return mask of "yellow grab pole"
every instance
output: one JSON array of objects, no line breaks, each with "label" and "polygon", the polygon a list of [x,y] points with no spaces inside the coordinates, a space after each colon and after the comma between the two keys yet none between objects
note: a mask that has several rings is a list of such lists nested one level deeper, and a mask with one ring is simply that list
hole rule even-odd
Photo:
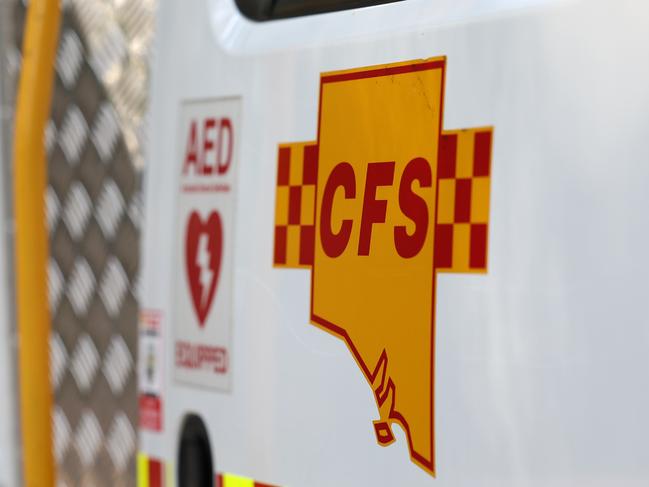
[{"label": "yellow grab pole", "polygon": [[22,50],[23,60],[18,91],[15,122],[14,152],[15,261],[19,355],[18,363],[19,377],[21,427],[23,450],[23,482],[27,487],[46,487],[54,485],[54,468],[51,420],[52,394],[49,376],[49,347],[50,321],[47,292],[48,235],[46,230],[44,200],[47,176],[44,143],[44,131],[50,112],[55,58],[60,20],[60,0],[30,0],[27,12]]}]

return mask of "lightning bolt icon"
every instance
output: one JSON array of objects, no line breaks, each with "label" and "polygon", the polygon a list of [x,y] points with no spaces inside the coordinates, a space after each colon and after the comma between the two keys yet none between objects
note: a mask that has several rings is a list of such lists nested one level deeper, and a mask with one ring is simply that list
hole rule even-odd
[{"label": "lightning bolt icon", "polygon": [[211,253],[209,249],[209,236],[206,232],[200,235],[198,245],[196,257],[196,266],[200,269],[199,280],[202,292],[201,299],[201,305],[204,306],[208,298],[209,293],[214,274],[210,266]]}]

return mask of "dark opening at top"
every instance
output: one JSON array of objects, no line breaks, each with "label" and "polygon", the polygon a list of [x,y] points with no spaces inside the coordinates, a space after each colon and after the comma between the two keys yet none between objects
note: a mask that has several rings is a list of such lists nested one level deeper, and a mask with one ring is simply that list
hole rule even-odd
[{"label": "dark opening at top", "polygon": [[403,0],[235,0],[241,12],[247,17],[253,20],[259,21],[308,15],[312,14],[359,8],[394,2]]}]

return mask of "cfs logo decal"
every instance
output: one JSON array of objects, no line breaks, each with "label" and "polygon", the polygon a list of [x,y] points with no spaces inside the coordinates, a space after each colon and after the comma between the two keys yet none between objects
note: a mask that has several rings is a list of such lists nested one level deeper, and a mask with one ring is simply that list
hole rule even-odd
[{"label": "cfs logo decal", "polygon": [[317,141],[281,144],[278,155],[274,244],[274,264],[278,267],[311,269],[311,323],[344,340],[374,392],[379,418],[373,422],[378,444],[385,446],[395,441],[391,425],[398,424],[406,432],[411,460],[434,476],[434,375],[436,286],[438,273],[485,273],[487,269],[487,249],[492,128],[442,130],[445,58],[435,58],[324,74],[320,78],[320,105]]},{"label": "cfs logo decal", "polygon": [[222,244],[222,223],[218,211],[212,211],[206,221],[202,222],[197,211],[191,213],[187,227],[186,243],[185,247],[186,255],[186,267],[192,300],[201,328],[204,324],[217,288],[221,262]]}]

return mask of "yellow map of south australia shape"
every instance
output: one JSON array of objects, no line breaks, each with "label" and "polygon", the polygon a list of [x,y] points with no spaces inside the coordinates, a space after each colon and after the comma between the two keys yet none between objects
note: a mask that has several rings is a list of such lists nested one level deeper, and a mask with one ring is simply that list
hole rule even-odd
[{"label": "yellow map of south australia shape", "polygon": [[311,269],[311,323],[344,340],[373,390],[380,418],[373,423],[377,441],[384,446],[395,441],[391,427],[395,422],[406,432],[412,461],[430,473],[435,475],[434,388],[435,318],[437,272],[486,273],[487,256],[492,128],[442,130],[445,57],[322,74],[317,141],[280,144],[278,155],[274,247],[275,267]]}]

